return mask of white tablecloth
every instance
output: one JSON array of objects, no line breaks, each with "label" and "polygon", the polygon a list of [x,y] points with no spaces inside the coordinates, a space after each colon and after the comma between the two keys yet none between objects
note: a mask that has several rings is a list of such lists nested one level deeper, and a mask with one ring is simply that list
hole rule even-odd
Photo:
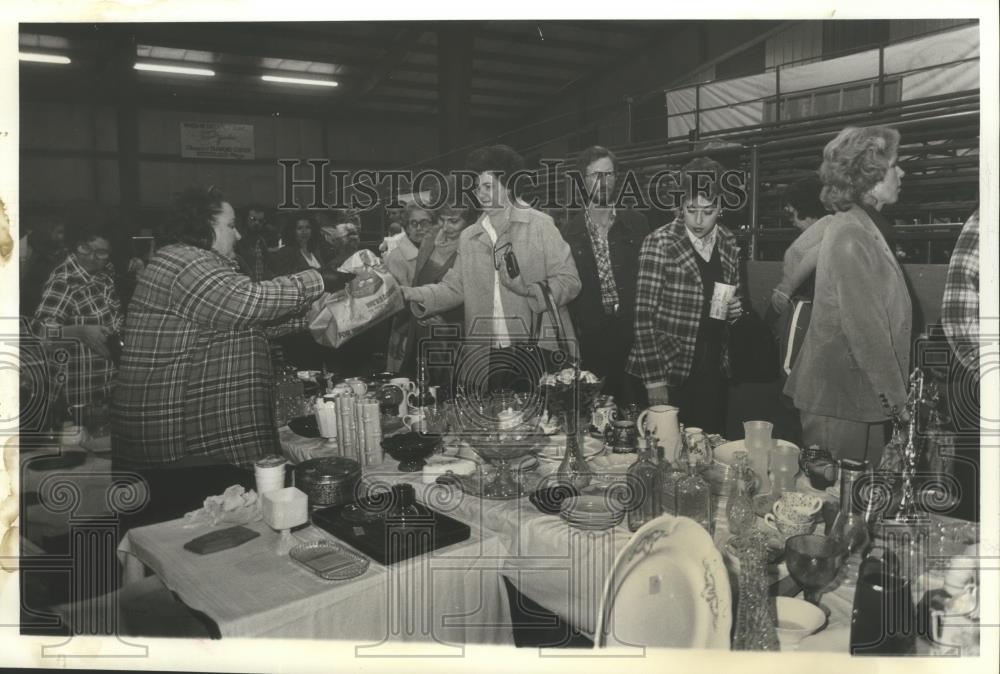
[{"label": "white tablecloth", "polygon": [[[248,526],[262,535],[238,547],[207,555],[198,555],[183,548],[184,543],[211,530],[205,525],[186,527],[182,519],[130,530],[121,542],[118,553],[126,569],[126,583],[142,577],[145,565],[189,606],[210,616],[224,637],[272,637],[350,640],[363,647],[390,649],[393,641],[422,641],[446,650],[465,643],[509,644],[513,642],[509,609],[499,572],[503,551],[494,535],[475,530],[470,540],[387,567],[373,561],[365,574],[349,581],[327,582],[275,550],[280,536],[261,521]],[[330,539],[324,531],[310,527],[294,534],[304,541]]]},{"label": "white tablecloth", "polygon": [[[482,499],[466,494],[455,488],[422,484],[422,473],[402,473],[397,470],[397,462],[388,457],[383,464],[366,468],[367,479],[389,483],[404,482],[414,485],[418,500],[472,526],[493,532],[504,549],[503,573],[526,597],[550,610],[588,635],[593,635],[603,585],[617,554],[632,536],[625,523],[606,531],[583,531],[569,527],[559,516],[543,514],[533,507],[526,498],[507,500]],[[297,462],[308,458],[336,454],[336,447],[320,439],[302,438],[284,427],[280,432],[283,451],[290,459]],[[621,476],[635,459],[635,454],[595,456],[589,463],[600,476]],[[593,438],[586,438],[584,450],[588,456],[600,450],[602,442]],[[543,475],[556,469],[555,461],[541,461],[536,474]]]}]

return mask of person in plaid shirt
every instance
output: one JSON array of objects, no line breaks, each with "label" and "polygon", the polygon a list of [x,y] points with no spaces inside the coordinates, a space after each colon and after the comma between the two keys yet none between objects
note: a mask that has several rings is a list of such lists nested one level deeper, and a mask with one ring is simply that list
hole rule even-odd
[{"label": "person in plaid shirt", "polygon": [[942,305],[942,324],[948,340],[963,366],[978,381],[979,375],[979,212],[978,209],[964,225],[952,253],[947,274]]},{"label": "person in plaid shirt", "polygon": [[[715,282],[739,286],[738,253],[735,237],[718,222],[721,212],[721,196],[718,182],[724,170],[717,162],[699,157],[684,167],[682,185],[684,193],[678,219],[653,231],[645,240],[640,253],[635,306],[635,340],[626,370],[643,381],[650,405],[670,404],[679,408],[680,422],[714,433],[722,432],[725,421],[725,384],[723,368],[725,332],[725,322],[708,316]],[[735,320],[742,313],[742,301],[737,294],[729,303],[727,320]],[[705,176],[714,176],[706,185]]]},{"label": "person in plaid shirt", "polygon": [[569,306],[580,342],[582,367],[606,378],[603,393],[613,395],[620,406],[644,402],[645,396],[641,381],[625,372],[625,365],[633,343],[633,323],[638,263],[641,245],[649,230],[645,217],[641,213],[625,208],[615,208],[617,160],[611,151],[600,146],[593,146],[582,151],[577,160],[577,169],[582,177],[588,203],[584,209],[567,223],[561,232],[571,250],[581,281],[581,292]]},{"label": "person in plaid shirt", "polygon": [[980,392],[979,265],[979,211],[977,210],[964,225],[951,255],[944,289],[941,321],[946,335],[957,360],[949,371],[947,383],[948,415],[952,423],[955,459],[953,463],[954,476],[961,486],[959,503],[949,515],[973,521],[979,521],[980,431],[981,418]]},{"label": "person in plaid shirt", "polygon": [[66,362],[50,357],[50,377],[53,382],[65,382],[65,387],[51,385],[49,394],[54,397],[63,392],[70,408],[110,397],[115,371],[108,347],[107,338],[121,329],[123,321],[122,307],[114,282],[114,271],[109,262],[111,248],[108,238],[94,227],[81,226],[70,234],[70,254],[54,269],[44,287],[39,305],[34,314],[35,319],[51,333],[56,329],[63,339],[79,340],[78,347],[72,350]]},{"label": "person in plaid shirt", "polygon": [[245,469],[262,456],[279,451],[272,402],[272,376],[267,337],[305,328],[304,310],[325,290],[320,271],[310,270],[257,283],[238,272],[233,245],[239,240],[233,209],[217,190],[191,190],[177,200],[172,226],[179,242],[160,249],[140,275],[126,320],[121,368],[112,411],[114,469],[134,470],[148,480],[157,519],[175,517],[236,482],[253,487],[253,477]]}]

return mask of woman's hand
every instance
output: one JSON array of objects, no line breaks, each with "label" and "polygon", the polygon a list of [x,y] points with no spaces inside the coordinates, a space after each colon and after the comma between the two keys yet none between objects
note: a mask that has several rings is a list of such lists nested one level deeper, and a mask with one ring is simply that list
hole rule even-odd
[{"label": "woman's hand", "polygon": [[527,283],[524,279],[523,275],[519,275],[515,278],[511,278],[508,272],[505,264],[501,264],[499,272],[501,284],[513,293],[523,297],[537,297],[538,290],[536,285]]},{"label": "woman's hand", "polygon": [[402,294],[404,301],[411,301],[413,297],[413,292],[412,287],[408,286],[400,286]]},{"label": "woman's hand", "polygon": [[735,296],[730,298],[727,309],[727,319],[730,323],[734,322],[742,315],[743,307],[741,299]]}]

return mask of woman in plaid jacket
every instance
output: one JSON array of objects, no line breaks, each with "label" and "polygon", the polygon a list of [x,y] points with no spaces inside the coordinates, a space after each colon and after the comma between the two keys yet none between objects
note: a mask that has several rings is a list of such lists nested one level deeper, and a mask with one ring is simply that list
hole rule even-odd
[{"label": "woman in plaid jacket", "polygon": [[191,190],[178,199],[174,224],[179,242],[160,249],[141,273],[126,318],[122,359],[113,408],[113,458],[116,470],[136,471],[148,481],[153,507],[130,524],[178,517],[237,481],[253,488],[253,474],[232,467],[249,468],[256,458],[279,450],[272,401],[272,377],[267,338],[305,328],[304,309],[324,291],[323,275],[315,268],[257,283],[237,271],[234,246],[239,239],[232,207],[218,191]]},{"label": "woman in plaid jacket", "polygon": [[[725,384],[723,368],[726,321],[710,318],[709,311],[715,283],[739,286],[738,250],[734,236],[718,223],[722,211],[720,181],[724,169],[716,162],[706,158],[697,158],[684,167],[682,174],[683,193],[678,219],[654,231],[646,238],[640,254],[635,309],[635,340],[628,364],[628,372],[640,378],[645,385],[650,405],[670,404],[679,408],[680,422],[713,433],[722,433],[725,422]],[[727,319],[734,320],[741,314],[741,300],[737,295],[729,302]]]}]

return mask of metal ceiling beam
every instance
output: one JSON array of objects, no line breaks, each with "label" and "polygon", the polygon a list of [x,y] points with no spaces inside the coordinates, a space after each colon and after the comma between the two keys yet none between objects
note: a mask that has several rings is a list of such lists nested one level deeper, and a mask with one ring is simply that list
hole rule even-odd
[{"label": "metal ceiling beam", "polygon": [[[502,96],[523,100],[528,100],[547,95],[554,87],[549,86],[545,92],[519,91],[515,89],[495,88],[478,86],[470,89],[471,95]],[[381,91],[387,88],[418,91],[437,91],[437,82],[429,83],[422,83],[393,79],[382,83]],[[509,83],[516,86],[516,82]]]},{"label": "metal ceiling beam", "polygon": [[[137,43],[254,58],[272,58],[330,63],[339,65],[365,67],[378,66],[379,56],[359,57],[355,47],[344,47],[329,43],[307,44],[300,39],[272,37],[262,43],[249,41],[245,34],[231,33],[216,28],[211,30],[188,24],[160,24],[118,25],[118,30],[129,30],[135,37]],[[108,28],[106,23],[94,29],[92,24],[58,24],[44,30],[46,34],[57,35],[92,45],[99,44]]]},{"label": "metal ceiling beam", "polygon": [[356,99],[363,98],[387,79],[391,74],[405,59],[411,49],[415,46],[426,31],[422,28],[406,28],[395,34],[382,62],[376,70],[367,76],[356,94]]},{"label": "metal ceiling beam", "polygon": [[630,52],[608,62],[600,68],[579,77],[560,88],[538,106],[534,112],[526,116],[519,122],[518,127],[535,121],[540,113],[550,108],[554,104],[562,101],[582,91],[590,84],[620,69],[637,60],[650,51],[662,45],[662,40],[669,35],[672,31],[677,29],[676,24],[672,30],[662,35],[656,35],[647,37],[640,46]]}]

